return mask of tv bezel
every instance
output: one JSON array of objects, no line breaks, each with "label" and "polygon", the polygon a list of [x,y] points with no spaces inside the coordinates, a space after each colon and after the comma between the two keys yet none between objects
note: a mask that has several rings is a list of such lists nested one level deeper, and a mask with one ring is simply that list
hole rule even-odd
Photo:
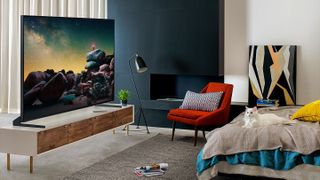
[{"label": "tv bezel", "polygon": [[[39,128],[45,128],[45,125],[31,124],[26,123],[26,122],[50,116],[57,114],[73,111],[105,103],[112,101],[114,101],[115,97],[115,92],[114,94],[115,89],[115,85],[113,85],[113,95],[112,100],[103,102],[95,103],[94,104],[83,107],[76,108],[71,110],[65,110],[57,113],[47,114],[31,120],[25,121],[24,118],[24,103],[23,99],[24,93],[24,45],[24,18],[27,17],[35,17],[48,18],[69,19],[74,19],[91,20],[110,21],[113,23],[114,33],[113,42],[114,46],[114,50],[113,54],[115,59],[116,59],[115,52],[115,21],[114,19],[94,18],[72,17],[48,16],[25,15],[24,15],[21,15],[20,18],[20,116],[13,121],[13,125],[16,126],[32,127]],[[115,60],[114,67],[114,72],[115,70],[115,66],[116,62]],[[115,72],[114,74],[114,81],[115,79]]]}]

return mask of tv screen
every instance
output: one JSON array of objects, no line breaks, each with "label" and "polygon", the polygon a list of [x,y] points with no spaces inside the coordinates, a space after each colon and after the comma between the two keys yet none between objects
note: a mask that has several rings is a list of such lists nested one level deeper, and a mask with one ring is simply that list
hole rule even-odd
[{"label": "tv screen", "polygon": [[114,48],[114,20],[102,19],[69,18],[57,17],[31,16],[22,16],[22,73],[22,103],[23,105],[21,110],[23,118],[22,121],[26,121],[63,112],[69,111],[114,100],[114,71],[115,67]]}]

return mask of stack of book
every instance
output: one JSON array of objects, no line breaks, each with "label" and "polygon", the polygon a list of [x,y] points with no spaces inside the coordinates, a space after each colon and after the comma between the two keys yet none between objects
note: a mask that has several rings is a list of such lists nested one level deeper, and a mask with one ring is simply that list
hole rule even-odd
[{"label": "stack of book", "polygon": [[163,175],[168,168],[168,164],[166,163],[162,163],[158,164],[154,164],[150,166],[137,167],[134,169],[134,173],[139,177],[145,176],[146,177],[156,176]]},{"label": "stack of book", "polygon": [[279,105],[279,100],[262,99],[258,99],[257,102],[257,106],[260,107],[278,107]]}]

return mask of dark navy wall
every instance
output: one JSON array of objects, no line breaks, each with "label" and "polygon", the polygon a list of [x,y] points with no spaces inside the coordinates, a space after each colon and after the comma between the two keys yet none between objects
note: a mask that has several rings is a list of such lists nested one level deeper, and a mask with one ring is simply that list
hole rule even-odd
[{"label": "dark navy wall", "polygon": [[[150,78],[151,74],[158,74],[185,75],[197,77],[212,77],[211,79],[218,77],[223,80],[223,29],[221,26],[222,22],[223,6],[222,0],[108,0],[108,18],[115,19],[115,30],[116,82],[116,92],[122,88],[128,89],[133,93],[129,102],[137,105],[137,99],[131,79],[130,70],[128,64],[129,60],[136,52],[143,57],[149,67],[148,71],[142,74],[133,73],[140,93],[141,99],[146,100],[150,100]],[[153,126],[168,127],[171,123],[166,120],[166,110],[157,110],[150,108],[145,109],[148,121]],[[159,85],[159,88],[167,88],[165,83]],[[201,89],[203,80],[201,80],[200,86],[193,89]]]}]

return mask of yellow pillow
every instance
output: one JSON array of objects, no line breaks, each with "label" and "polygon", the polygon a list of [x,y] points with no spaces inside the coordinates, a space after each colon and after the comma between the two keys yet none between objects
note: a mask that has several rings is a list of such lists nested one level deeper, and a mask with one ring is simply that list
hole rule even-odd
[{"label": "yellow pillow", "polygon": [[320,100],[318,100],[304,106],[297,111],[291,118],[292,120],[295,119],[306,121],[317,122],[315,121],[320,121]]}]

